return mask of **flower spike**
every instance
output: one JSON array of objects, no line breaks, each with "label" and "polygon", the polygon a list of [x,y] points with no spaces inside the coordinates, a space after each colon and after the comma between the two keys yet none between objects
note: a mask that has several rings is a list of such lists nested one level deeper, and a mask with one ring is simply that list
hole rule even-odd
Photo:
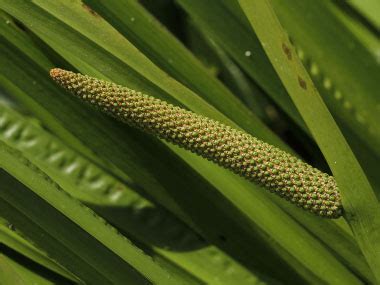
[{"label": "flower spike", "polygon": [[211,119],[124,87],[84,75],[56,68],[51,70],[50,75],[57,83],[78,97],[111,116],[123,122],[191,151],[267,188],[271,191],[304,209],[323,217],[336,218],[342,216],[342,208],[340,194],[334,178],[303,162],[295,157],[244,132],[233,128]]}]

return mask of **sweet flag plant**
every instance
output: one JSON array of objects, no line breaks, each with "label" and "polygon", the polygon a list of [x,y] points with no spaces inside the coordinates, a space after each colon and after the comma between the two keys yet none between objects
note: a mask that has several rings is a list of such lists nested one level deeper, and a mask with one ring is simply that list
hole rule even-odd
[{"label": "sweet flag plant", "polygon": [[179,285],[380,284],[380,55],[380,2],[376,0],[333,1],[329,0],[66,0],[0,0],[0,284]]}]

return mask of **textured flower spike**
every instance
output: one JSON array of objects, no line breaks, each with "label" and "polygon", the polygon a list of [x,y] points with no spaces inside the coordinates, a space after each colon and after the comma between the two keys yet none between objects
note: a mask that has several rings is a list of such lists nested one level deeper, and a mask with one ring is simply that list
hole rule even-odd
[{"label": "textured flower spike", "polygon": [[304,209],[323,217],[336,218],[342,215],[342,209],[340,195],[334,178],[323,173],[289,154],[255,138],[243,132],[232,128],[216,121],[172,105],[160,100],[115,84],[60,69],[52,69],[50,75],[57,83],[83,100],[94,105],[99,109],[121,121],[155,135],[172,143],[191,151],[265,187],[275,193]]}]

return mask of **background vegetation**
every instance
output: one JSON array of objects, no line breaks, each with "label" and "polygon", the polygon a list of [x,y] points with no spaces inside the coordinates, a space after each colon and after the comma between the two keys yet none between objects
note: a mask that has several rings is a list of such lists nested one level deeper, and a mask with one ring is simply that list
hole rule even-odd
[{"label": "background vegetation", "polygon": [[[290,1],[276,0],[84,0],[0,0],[0,284],[292,284],[374,284],[380,280],[380,210],[378,203],[380,192],[380,98],[380,6],[377,1],[299,0]],[[66,93],[49,78],[49,69],[59,67],[118,83],[239,128],[303,159],[317,168],[334,175],[340,187],[345,213],[344,218],[329,220],[314,216],[230,172],[188,152],[122,124],[92,109]]]}]

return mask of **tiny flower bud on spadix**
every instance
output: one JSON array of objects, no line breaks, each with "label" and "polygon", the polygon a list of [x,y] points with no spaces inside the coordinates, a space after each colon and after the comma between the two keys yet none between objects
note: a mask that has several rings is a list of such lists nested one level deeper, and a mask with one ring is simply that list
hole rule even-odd
[{"label": "tiny flower bud on spadix", "polygon": [[323,217],[336,218],[342,215],[342,210],[340,194],[334,178],[318,170],[285,152],[255,138],[248,134],[208,118],[169,104],[165,102],[124,87],[87,76],[59,69],[52,69],[50,73],[52,78],[60,85],[83,100],[95,106],[99,109],[119,120],[193,152],[261,185],[302,208]]}]

